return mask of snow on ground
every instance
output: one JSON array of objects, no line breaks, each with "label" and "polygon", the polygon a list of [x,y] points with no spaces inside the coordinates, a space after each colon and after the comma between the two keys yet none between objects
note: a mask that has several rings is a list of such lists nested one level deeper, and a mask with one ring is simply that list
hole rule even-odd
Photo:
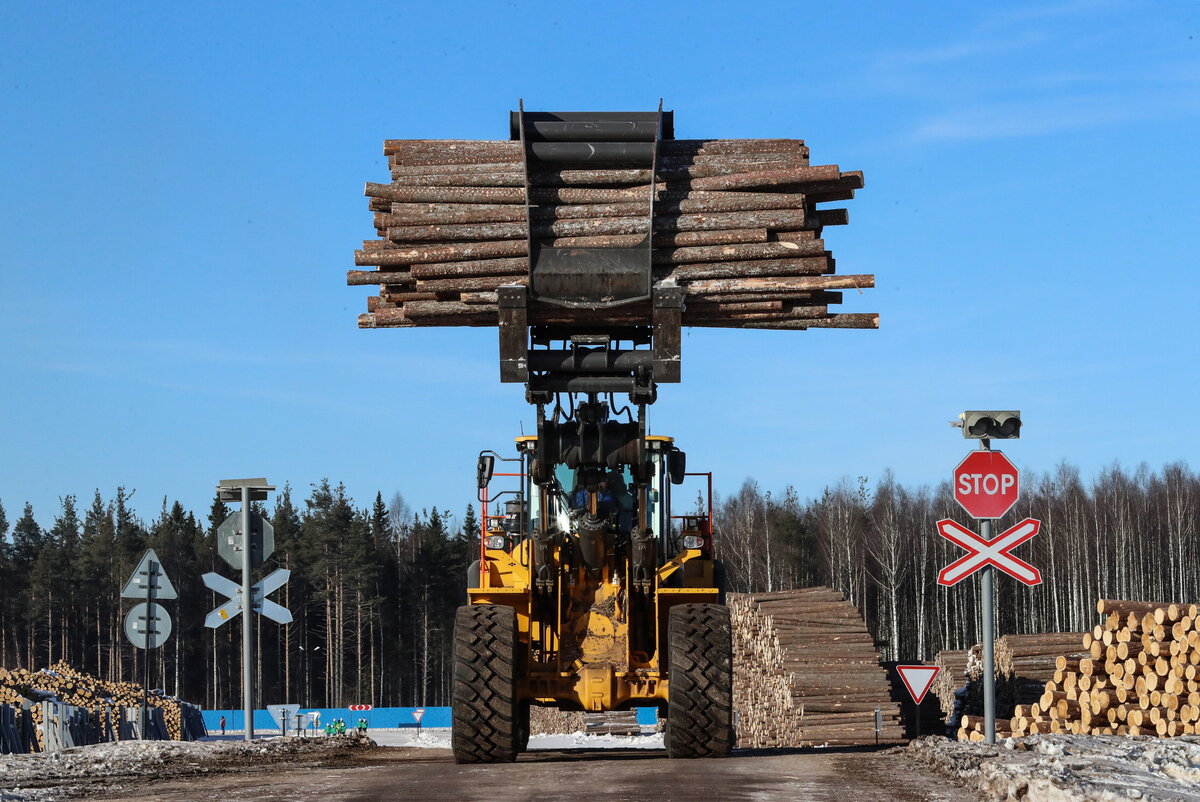
[{"label": "snow on ground", "polygon": [[994,746],[926,737],[908,745],[908,754],[980,792],[988,800],[1035,800],[1039,802],[1109,801],[1134,799],[1176,802],[1200,802],[1200,737],[1190,736],[1175,738],[1063,735],[1048,734],[1005,739]]},{"label": "snow on ground", "polygon": [[[636,736],[591,735],[578,732],[569,734],[547,735],[535,735],[530,738],[528,748],[534,750],[589,749],[665,749],[662,733]],[[390,731],[369,731],[370,738],[381,746],[398,747],[451,748],[451,731],[447,729],[424,729],[419,732],[407,729]]]},{"label": "snow on ground", "polygon": [[124,741],[76,747],[56,752],[0,756],[0,802],[22,802],[60,799],[69,796],[87,795],[101,786],[112,792],[142,778],[164,779],[172,776],[202,774],[214,771],[225,771],[246,763],[281,762],[328,757],[343,751],[357,749],[369,744],[353,738],[307,739],[271,737],[252,741],[210,739],[194,742],[162,741]]}]

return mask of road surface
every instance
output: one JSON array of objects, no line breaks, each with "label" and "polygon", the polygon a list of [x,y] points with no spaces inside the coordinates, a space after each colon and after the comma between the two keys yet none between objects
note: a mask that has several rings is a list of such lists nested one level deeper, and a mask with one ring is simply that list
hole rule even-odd
[{"label": "road surface", "polygon": [[727,759],[671,760],[658,750],[539,750],[523,754],[515,764],[455,765],[449,750],[393,747],[365,750],[336,765],[270,765],[210,776],[147,783],[132,794],[92,798],[192,802],[211,800],[294,800],[298,802],[383,799],[521,802],[528,800],[581,799],[698,802],[837,800],[841,802],[920,801],[958,802],[978,799],[975,795],[912,762],[902,752],[862,748],[774,751],[739,751]]}]

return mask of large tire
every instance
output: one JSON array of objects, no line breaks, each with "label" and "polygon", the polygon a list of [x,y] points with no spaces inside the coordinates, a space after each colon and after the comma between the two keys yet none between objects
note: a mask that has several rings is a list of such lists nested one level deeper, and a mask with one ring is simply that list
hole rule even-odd
[{"label": "large tire", "polygon": [[686,604],[671,607],[668,623],[669,670],[668,705],[665,739],[668,756],[674,758],[723,757],[728,756],[733,744],[732,709],[732,663],[731,630],[728,608],[714,604]]},{"label": "large tire", "polygon": [[515,609],[500,605],[468,605],[458,608],[455,619],[452,706],[452,747],[456,763],[489,763],[514,761],[518,750],[518,708],[516,700],[517,642]]}]

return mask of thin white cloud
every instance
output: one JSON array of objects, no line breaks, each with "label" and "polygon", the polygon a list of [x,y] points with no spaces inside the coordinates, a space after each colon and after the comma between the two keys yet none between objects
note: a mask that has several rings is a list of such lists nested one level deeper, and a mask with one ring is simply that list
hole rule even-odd
[{"label": "thin white cloud", "polygon": [[1022,7],[1008,6],[988,16],[980,25],[980,30],[993,30],[1052,18],[1091,13],[1104,10],[1117,9],[1129,7],[1128,3],[1121,0],[1070,0],[1066,2],[1051,5],[1037,4]]},{"label": "thin white cloud", "polygon": [[1030,31],[1018,36],[973,37],[954,42],[926,47],[890,51],[882,55],[878,60],[878,66],[893,69],[897,67],[931,65],[967,60],[993,55],[1004,54],[1029,48],[1045,42],[1048,37],[1042,32]]},{"label": "thin white cloud", "polygon": [[1138,121],[1190,117],[1200,113],[1200,99],[1190,92],[1164,91],[1132,99],[1127,94],[982,104],[930,116],[916,123],[907,137],[912,142],[983,140],[1036,136],[1075,130],[1088,130]]}]

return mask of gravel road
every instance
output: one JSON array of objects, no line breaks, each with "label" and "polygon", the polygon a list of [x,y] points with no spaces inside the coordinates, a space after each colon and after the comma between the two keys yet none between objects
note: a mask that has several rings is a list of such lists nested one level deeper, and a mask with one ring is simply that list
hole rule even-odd
[{"label": "gravel road", "polygon": [[900,750],[836,749],[778,752],[741,751],[726,759],[670,760],[659,750],[542,750],[526,753],[514,764],[461,766],[454,763],[448,750],[393,747],[359,750],[337,764],[247,767],[230,773],[152,783],[116,796],[92,796],[97,799],[202,801],[207,800],[356,800],[378,799],[523,801],[580,798],[701,802],[828,800],[863,802],[935,800],[953,802],[979,799],[976,795],[929,770]]}]

